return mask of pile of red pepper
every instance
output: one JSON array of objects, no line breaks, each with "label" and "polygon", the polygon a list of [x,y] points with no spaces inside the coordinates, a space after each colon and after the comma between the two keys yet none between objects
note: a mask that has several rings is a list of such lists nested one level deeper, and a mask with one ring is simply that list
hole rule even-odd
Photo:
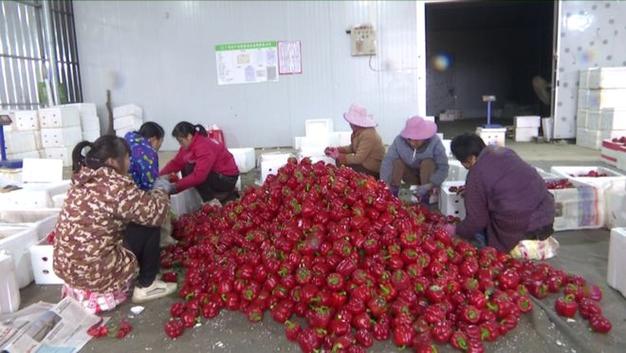
[{"label": "pile of red pepper", "polygon": [[[348,169],[310,162],[306,159],[299,163],[293,159],[260,187],[247,189],[240,200],[229,204],[222,209],[206,206],[197,213],[180,218],[173,228],[180,243],[163,250],[162,267],[185,270],[179,293],[183,300],[170,306],[171,318],[165,325],[165,333],[173,339],[203,320],[215,317],[224,309],[243,312],[251,322],[260,322],[268,312],[273,320],[284,325],[286,337],[307,353],[322,349],[334,352],[362,353],[376,341],[392,340],[397,346],[411,348],[418,352],[435,352],[437,344],[449,344],[466,352],[483,352],[485,341],[493,341],[514,329],[523,313],[530,312],[533,307],[529,294],[541,299],[567,288],[579,288],[580,298],[595,301],[587,285],[581,277],[568,275],[545,264],[516,260],[489,247],[478,250],[471,244],[448,236],[442,228],[450,219],[417,206],[407,206],[391,195],[383,183]],[[167,280],[177,279],[174,272]]]},{"label": "pile of red pepper", "polygon": [[547,180],[545,183],[548,190],[564,189],[573,188],[574,188],[574,185],[567,179],[558,179],[556,180]]}]

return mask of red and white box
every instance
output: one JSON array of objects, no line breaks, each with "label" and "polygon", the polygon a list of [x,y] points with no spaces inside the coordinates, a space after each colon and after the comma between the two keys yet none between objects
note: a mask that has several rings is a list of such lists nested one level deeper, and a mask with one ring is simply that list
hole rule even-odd
[{"label": "red and white box", "polygon": [[626,144],[616,141],[610,139],[606,139],[602,141],[601,152],[601,160],[609,165],[617,167],[619,158],[626,158]]},{"label": "red and white box", "polygon": [[440,188],[439,207],[440,212],[444,215],[449,216],[453,216],[461,218],[459,219],[464,219],[466,215],[466,211],[464,201],[462,194],[456,191],[451,191],[450,188],[453,187],[459,188],[465,186],[465,181],[449,181],[443,183]]}]

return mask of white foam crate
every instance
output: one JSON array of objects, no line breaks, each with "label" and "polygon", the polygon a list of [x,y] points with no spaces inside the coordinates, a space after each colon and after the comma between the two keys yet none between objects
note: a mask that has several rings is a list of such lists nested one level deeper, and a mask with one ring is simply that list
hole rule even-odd
[{"label": "white foam crate", "polygon": [[622,190],[618,191],[614,191],[606,193],[605,194],[606,203],[607,207],[606,212],[606,224],[607,228],[622,227],[626,227],[626,191]]},{"label": "white foam crate", "polygon": [[93,142],[101,136],[100,131],[101,130],[84,130],[82,133],[82,139],[88,141]]},{"label": "white foam crate", "polygon": [[496,145],[501,147],[505,147],[505,140],[506,128],[490,128],[478,127],[476,130],[476,134],[482,138],[486,145]]},{"label": "white foam crate", "polygon": [[36,140],[35,131],[12,131],[5,134],[5,142],[8,154],[14,154],[33,151],[37,150],[37,144]]},{"label": "white foam crate", "polygon": [[330,135],[333,131],[333,120],[329,119],[309,119],[305,121],[305,137],[318,137]]},{"label": "white foam crate", "polygon": [[449,168],[448,177],[446,178],[446,182],[451,181],[461,181],[465,182],[467,175],[468,171],[458,160],[454,159],[448,159]]},{"label": "white foam crate", "polygon": [[278,170],[288,162],[288,159],[292,157],[292,155],[288,153],[282,153],[268,153],[262,154],[260,158],[261,160],[261,177],[260,182],[263,183],[268,176],[277,174]]},{"label": "white foam crate", "polygon": [[451,149],[451,140],[449,139],[442,139],[441,141],[443,145],[446,152],[446,156],[449,158],[452,158],[453,156]]},{"label": "white foam crate", "polygon": [[134,128],[122,128],[124,129],[115,130],[116,134],[116,136],[124,138],[125,137],[127,133],[132,132],[138,130]]},{"label": "white foam crate", "polygon": [[626,88],[620,88],[618,89],[612,89],[590,90],[589,92],[587,108],[590,110],[598,110],[607,108],[626,109],[626,99],[623,98],[626,97]]},{"label": "white foam crate", "polygon": [[603,162],[615,167],[618,167],[618,160],[626,155],[626,146],[619,143],[615,143],[610,140],[603,140],[601,148],[601,152],[600,157]]},{"label": "white foam crate", "polygon": [[82,131],[80,126],[73,126],[75,127],[58,128],[42,129],[41,132],[42,145],[44,148],[65,147],[73,147],[77,144],[82,141]]},{"label": "white foam crate", "polygon": [[439,209],[442,214],[448,216],[453,216],[461,218],[459,219],[464,219],[466,215],[464,200],[463,196],[455,192],[450,192],[449,188],[453,186],[457,187],[466,185],[464,181],[451,181],[442,183],[440,188],[439,203]]},{"label": "white foam crate", "polygon": [[96,105],[93,103],[74,103],[70,104],[61,105],[64,107],[68,107],[77,109],[81,118],[87,116],[87,117],[92,116],[97,116],[97,112]]},{"label": "white foam crate", "polygon": [[626,136],[626,130],[594,130],[579,128],[577,128],[577,133],[576,140],[577,145],[593,149],[600,150],[603,140],[610,139],[617,137]]},{"label": "white foam crate", "polygon": [[[0,185],[17,185],[22,183],[22,169],[6,169],[0,168]],[[8,159],[12,159],[14,158],[10,158]]]},{"label": "white foam crate", "polygon": [[580,109],[588,109],[589,105],[589,92],[591,92],[587,89],[579,89],[578,93],[577,108]]},{"label": "white foam crate", "polygon": [[[553,166],[550,171],[555,175],[596,187],[604,189],[611,187],[619,187],[619,185],[623,185],[622,190],[626,189],[626,176],[616,171],[604,167],[590,166]],[[578,175],[589,173],[587,172],[594,171],[607,174],[609,176],[603,177],[581,177]]]},{"label": "white foam crate", "polygon": [[100,131],[101,126],[100,125],[100,120],[98,116],[81,116],[81,126],[83,131]]},{"label": "white foam crate", "polygon": [[240,173],[248,173],[256,167],[256,157],[254,148],[230,148],[229,151],[233,156],[234,158]]},{"label": "white foam crate", "polygon": [[540,116],[516,116],[515,119],[515,128],[539,128],[541,124],[541,120]]},{"label": "white foam crate", "polygon": [[540,168],[535,167],[535,168],[542,179],[550,179],[559,178],[555,174],[548,172]]},{"label": "white foam crate", "polygon": [[331,134],[326,135],[312,136],[307,136],[303,137],[300,143],[300,153],[305,155],[312,156],[323,156],[325,148],[331,146],[338,146],[338,141],[334,139],[337,137]]},{"label": "white foam crate", "polygon": [[626,268],[626,256],[623,255],[626,253],[626,228],[613,228],[611,231],[609,249],[607,275],[607,282],[609,286],[619,291],[622,295],[626,296],[626,271],[623,270]]},{"label": "white foam crate", "polygon": [[589,88],[589,82],[588,84],[589,74],[589,69],[584,69],[579,71],[579,89],[585,89],[585,90]]},{"label": "white foam crate", "polygon": [[577,111],[576,120],[576,124],[577,128],[587,128],[587,124],[588,110],[580,108]]},{"label": "white foam crate", "polygon": [[12,257],[14,261],[16,272],[16,279],[20,288],[24,288],[33,281],[33,272],[28,249],[38,241],[35,225],[2,225],[0,228],[0,250],[6,250]]},{"label": "white foam crate", "polygon": [[62,284],[65,282],[56,275],[53,269],[53,263],[54,249],[52,244],[48,244],[46,237],[49,233],[53,231],[56,225],[57,216],[53,216],[50,220],[44,227],[40,228],[42,235],[38,243],[30,246],[29,251],[34,280],[36,284]]},{"label": "white foam crate", "polygon": [[79,110],[75,107],[63,106],[57,106],[55,107],[40,109],[39,114],[40,125],[41,129],[67,128],[68,127],[80,127],[81,123]]},{"label": "white foam crate", "polygon": [[12,111],[12,119],[15,126],[17,130],[22,131],[31,131],[39,129],[39,123],[38,112],[35,110],[24,110],[20,111]]},{"label": "white foam crate", "polygon": [[122,117],[126,116],[133,115],[139,118],[143,118],[143,109],[137,105],[135,104],[128,104],[120,106],[114,108],[113,110],[113,114],[114,118]]},{"label": "white foam crate", "polygon": [[41,151],[39,150],[33,150],[35,151],[30,151],[15,153],[8,153],[7,155],[7,159],[12,160],[17,160],[29,158],[40,158],[41,156]]},{"label": "white foam crate", "polygon": [[35,209],[50,208],[54,206],[52,197],[59,194],[64,194],[68,191],[70,183],[68,179],[61,182],[51,183],[31,183],[21,185],[22,189],[0,194],[0,209],[4,210],[19,209]]},{"label": "white foam crate", "polygon": [[613,89],[626,88],[626,67],[604,67],[600,68],[593,68],[588,70],[587,85],[590,89]]},{"label": "white foam crate", "polygon": [[337,132],[334,132],[334,142],[336,146],[346,146],[351,145],[351,143],[352,131],[341,131]]},{"label": "white foam crate", "polygon": [[588,111],[587,120],[587,128],[591,130],[626,130],[626,109],[621,110],[609,109],[604,109],[600,110],[592,110]]},{"label": "white foam crate", "polygon": [[604,193],[601,189],[572,180],[576,187],[566,189],[548,190],[554,195],[556,212],[553,227],[555,231],[587,229],[598,229],[604,227],[606,220],[606,207]]},{"label": "white foam crate", "polygon": [[72,156],[73,146],[69,146],[67,147],[62,147],[46,148],[43,150],[42,157],[48,159],[58,159],[63,161],[63,167],[67,167],[72,165]]},{"label": "white foam crate", "polygon": [[24,183],[53,183],[62,182],[63,178],[63,160],[53,159],[27,158],[23,160],[23,172],[22,179]]},{"label": "white foam crate", "polygon": [[297,136],[293,138],[293,142],[292,146],[294,150],[299,150],[301,146],[302,140],[304,137],[301,136]]},{"label": "white foam crate", "polygon": [[115,117],[113,124],[115,130],[129,129],[138,130],[143,123],[143,118],[133,115],[125,115],[127,116]]},{"label": "white foam crate", "polygon": [[532,142],[534,138],[538,138],[538,127],[516,127],[515,130],[515,141],[518,142]]}]

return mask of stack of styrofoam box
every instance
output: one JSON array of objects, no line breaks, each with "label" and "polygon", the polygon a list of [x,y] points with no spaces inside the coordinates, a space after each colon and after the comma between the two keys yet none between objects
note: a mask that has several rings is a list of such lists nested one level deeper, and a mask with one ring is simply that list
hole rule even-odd
[{"label": "stack of styrofoam box", "polygon": [[10,113],[12,124],[4,127],[7,159],[39,158],[41,147],[41,136],[39,132],[39,122],[37,110],[25,110],[23,111],[14,111]]},{"label": "stack of styrofoam box", "polygon": [[[593,199],[589,193],[585,204],[578,205],[580,210],[600,209],[596,213],[602,216],[602,226],[611,225],[620,215],[623,204],[623,198],[626,197],[626,176],[613,170],[604,167],[582,166],[554,166],[550,171],[558,176],[567,178],[578,185],[588,185],[594,188],[597,199]],[[590,170],[609,175],[605,177],[590,177],[580,176],[588,173]]]},{"label": "stack of styrofoam box", "polygon": [[0,249],[9,251],[11,254],[15,263],[16,275],[20,288],[24,287],[33,281],[33,269],[29,252],[29,248],[47,235],[54,227],[59,211],[58,209],[46,209],[44,210],[16,210],[0,211],[0,234],[5,235],[0,237]]},{"label": "stack of styrofoam box", "polygon": [[97,114],[96,105],[93,103],[76,103],[74,104],[68,104],[63,106],[78,108],[81,123],[82,131],[82,136],[83,140],[94,142],[100,135],[100,122],[99,118]]},{"label": "stack of styrofoam box", "polygon": [[540,125],[541,120],[539,116],[516,116],[515,119],[515,142],[531,142],[534,138],[538,137],[538,132]]},{"label": "stack of styrofoam box", "polygon": [[603,140],[626,135],[626,100],[622,97],[626,96],[626,67],[610,67],[606,68],[596,68],[580,71],[577,114],[577,144],[584,147],[600,150]]},{"label": "stack of styrofoam box", "polygon": [[273,153],[265,153],[260,156],[261,176],[260,183],[263,183],[268,176],[277,174],[278,170],[288,162],[288,159],[293,156],[289,153],[275,152]]},{"label": "stack of styrofoam box", "polygon": [[620,168],[619,160],[626,161],[626,143],[618,141],[608,140],[602,140],[601,153],[600,157],[603,162],[615,167],[619,168],[623,170],[623,168]]},{"label": "stack of styrofoam box", "polygon": [[457,160],[448,160],[449,168],[448,176],[445,181],[461,181],[465,182],[468,172],[468,170]]},{"label": "stack of styrofoam box", "polygon": [[134,104],[127,104],[119,107],[115,107],[113,111],[114,120],[113,125],[117,136],[123,137],[129,132],[139,130],[139,129],[143,123],[143,112],[142,108]]},{"label": "stack of styrofoam box", "polygon": [[233,156],[240,173],[247,173],[256,167],[256,159],[255,152],[254,148],[229,148],[228,150]]},{"label": "stack of styrofoam box", "polygon": [[41,137],[43,149],[43,157],[51,159],[59,159],[63,160],[63,166],[70,166],[72,163],[72,151],[76,144],[83,140],[80,115],[78,108],[74,106],[56,106],[51,108],[39,109],[39,115],[41,130]]},{"label": "stack of styrofoam box", "polygon": [[297,152],[298,159],[309,157],[313,162],[322,161],[332,164],[333,160],[324,154],[324,148],[331,146],[342,146],[350,144],[351,132],[345,131],[337,132],[333,131],[333,121],[330,119],[309,119],[305,121],[305,136],[301,137],[294,137],[294,148]]},{"label": "stack of styrofoam box", "polygon": [[486,145],[496,145],[501,147],[505,147],[505,140],[506,128],[491,128],[477,127],[476,134],[482,138]]},{"label": "stack of styrofoam box", "polygon": [[63,167],[60,160],[33,159],[25,159],[22,174],[22,182],[21,189],[4,193],[0,193],[0,209],[4,210],[19,209],[37,209],[54,207],[53,197],[60,194],[65,194],[69,188],[70,180],[62,180],[63,171]]},{"label": "stack of styrofoam box", "polygon": [[626,256],[623,255],[626,253],[626,228],[613,228],[611,231],[609,249],[607,275],[607,281],[609,286],[619,291],[622,295],[626,296],[626,273],[624,269],[626,265]]},{"label": "stack of styrofoam box", "polygon": [[447,181],[442,184],[440,188],[439,205],[439,209],[442,214],[448,216],[453,216],[461,218],[459,219],[464,219],[466,215],[466,212],[463,195],[456,192],[449,191],[450,187],[459,187],[465,185],[465,181]]}]

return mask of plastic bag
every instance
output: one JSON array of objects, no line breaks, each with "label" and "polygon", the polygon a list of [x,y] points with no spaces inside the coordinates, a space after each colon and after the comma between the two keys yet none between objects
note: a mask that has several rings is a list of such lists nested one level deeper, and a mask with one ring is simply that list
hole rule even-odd
[{"label": "plastic bag", "polygon": [[516,247],[511,250],[510,255],[516,259],[539,260],[543,260],[551,258],[557,255],[557,253],[559,246],[559,242],[553,237],[551,236],[542,241],[540,240],[526,240],[520,241]]}]

